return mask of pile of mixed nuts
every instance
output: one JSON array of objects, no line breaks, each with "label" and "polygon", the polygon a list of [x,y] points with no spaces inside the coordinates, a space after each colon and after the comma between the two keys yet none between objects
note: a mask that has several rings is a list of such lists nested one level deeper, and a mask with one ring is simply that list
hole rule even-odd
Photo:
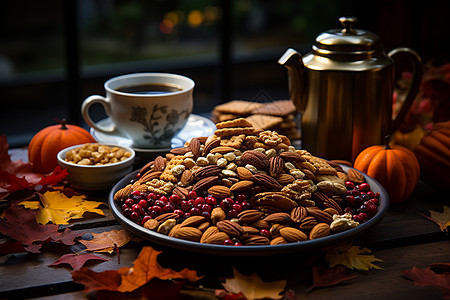
[{"label": "pile of mixed nuts", "polygon": [[216,124],[217,128],[213,136],[193,138],[182,147],[173,149],[163,157],[159,156],[144,166],[130,183],[116,192],[113,199],[120,204],[123,215],[148,229],[173,237],[202,243],[226,245],[274,245],[299,242],[323,237],[355,227],[368,220],[377,213],[379,194],[372,191],[361,173],[351,168],[347,173],[339,164],[316,157],[305,150],[296,150],[288,138],[273,131],[258,131],[246,119],[236,119]]}]

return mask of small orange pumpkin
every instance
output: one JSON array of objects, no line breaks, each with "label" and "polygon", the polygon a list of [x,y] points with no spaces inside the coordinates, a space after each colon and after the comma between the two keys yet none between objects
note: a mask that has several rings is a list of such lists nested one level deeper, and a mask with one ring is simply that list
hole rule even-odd
[{"label": "small orange pumpkin", "polygon": [[354,164],[355,168],[365,173],[379,182],[386,190],[389,196],[391,204],[398,203],[407,199],[412,193],[420,177],[420,167],[417,159],[412,151],[404,147],[396,145],[389,146],[387,141],[385,146],[377,145],[371,146],[362,151],[357,157]]},{"label": "small orange pumpkin", "polygon": [[35,172],[47,174],[53,171],[58,166],[57,159],[57,155],[59,151],[65,148],[79,144],[94,142],[96,141],[89,132],[81,127],[74,125],[68,125],[65,120],[62,120],[61,124],[49,126],[38,132],[31,140],[28,147],[28,157],[29,161],[32,165]]},{"label": "small orange pumpkin", "polygon": [[421,178],[429,184],[444,190],[450,190],[450,121],[436,123],[430,133],[422,138],[419,145],[415,147],[414,152],[419,162],[421,169]]}]

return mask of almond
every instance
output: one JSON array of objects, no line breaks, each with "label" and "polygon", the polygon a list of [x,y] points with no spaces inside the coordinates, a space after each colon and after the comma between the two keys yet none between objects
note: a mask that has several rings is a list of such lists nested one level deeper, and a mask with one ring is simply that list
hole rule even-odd
[{"label": "almond", "polygon": [[250,188],[254,185],[254,182],[252,181],[247,180],[244,180],[237,182],[230,187],[230,190],[233,192],[239,192],[244,191]]},{"label": "almond", "polygon": [[284,227],[279,230],[281,236],[290,242],[299,242],[304,241],[308,239],[307,235],[300,230],[292,227]]},{"label": "almond", "polygon": [[174,237],[186,240],[197,242],[199,242],[203,234],[198,228],[192,227],[181,227],[174,233]]},{"label": "almond", "polygon": [[175,232],[181,227],[181,224],[175,224],[177,225],[173,226],[171,230],[169,231],[168,236],[173,237],[175,236]]},{"label": "almond", "polygon": [[309,234],[309,239],[311,239],[311,240],[327,236],[329,235],[331,230],[329,225],[325,223],[320,223],[318,224],[312,228]]},{"label": "almond", "polygon": [[276,177],[277,182],[284,186],[292,183],[295,179],[292,175],[283,173],[285,174],[280,174],[280,175]]},{"label": "almond", "polygon": [[191,227],[195,227],[201,223],[205,220],[205,217],[203,216],[191,216],[187,218],[181,223],[181,227],[189,226]]},{"label": "almond", "polygon": [[306,159],[301,155],[293,152],[287,151],[285,151],[280,153],[279,158],[280,156],[283,160],[293,162],[306,162]]},{"label": "almond", "polygon": [[281,157],[277,156],[273,157],[272,156],[269,160],[269,175],[273,177],[276,177],[280,175],[283,170],[284,165],[283,160]]},{"label": "almond", "polygon": [[161,223],[162,223],[169,219],[176,219],[180,216],[178,214],[174,213],[165,213],[163,214],[162,214],[156,217],[155,219]]},{"label": "almond", "polygon": [[181,174],[180,181],[181,185],[186,186],[187,186],[193,183],[194,179],[194,177],[192,173],[189,169],[187,169]]},{"label": "almond", "polygon": [[200,243],[205,243],[205,240],[211,236],[212,235],[219,232],[219,228],[215,226],[211,226],[204,231],[202,236],[200,240]]},{"label": "almond", "polygon": [[205,232],[205,230],[211,226],[211,222],[207,221],[203,221],[205,222],[200,223],[197,227],[200,231]]},{"label": "almond", "polygon": [[155,161],[151,161],[146,164],[140,169],[139,174],[142,175],[144,174],[153,168],[154,162]]},{"label": "almond", "polygon": [[177,155],[182,155],[186,154],[186,153],[191,151],[192,150],[188,147],[180,147],[178,148],[174,148],[170,150],[170,153]]},{"label": "almond", "polygon": [[315,218],[311,216],[306,216],[301,222],[298,229],[308,231],[312,229],[314,226],[318,224],[318,222]]},{"label": "almond", "polygon": [[279,237],[274,238],[270,241],[270,245],[278,245],[287,244],[287,242],[285,238],[281,236],[277,236]]},{"label": "almond", "polygon": [[245,225],[241,227],[245,230],[244,231],[243,235],[247,235],[245,236],[252,235],[258,235],[260,234],[260,230],[254,227],[246,225]]},{"label": "almond", "polygon": [[249,164],[252,165],[258,169],[262,170],[266,169],[269,165],[269,158],[265,154],[255,150],[248,150],[241,154],[241,159],[245,164]]},{"label": "almond", "polygon": [[165,159],[161,156],[157,156],[154,161],[154,170],[157,171],[163,171],[165,168]]},{"label": "almond", "polygon": [[250,224],[260,219],[264,216],[264,213],[258,210],[252,209],[248,210],[245,210],[239,213],[238,216],[237,216],[241,224]]},{"label": "almond", "polygon": [[186,199],[189,192],[189,190],[183,187],[179,186],[178,186],[173,189],[172,193],[177,195],[182,199]]},{"label": "almond", "polygon": [[220,144],[220,139],[214,138],[210,139],[208,139],[205,144],[203,151],[203,155],[205,156],[214,148],[218,147]]},{"label": "almond", "polygon": [[334,214],[339,214],[338,211],[333,208],[329,207],[330,208],[325,208],[323,211],[328,213],[332,216],[336,215]]},{"label": "almond", "polygon": [[147,229],[151,230],[155,230],[159,227],[160,223],[158,220],[154,219],[149,219],[146,223],[145,221],[144,227]]},{"label": "almond", "polygon": [[234,152],[236,149],[232,147],[228,146],[219,146],[210,150],[210,153],[214,154],[217,153],[226,154],[224,153]]},{"label": "almond", "polygon": [[349,168],[347,172],[347,175],[349,180],[354,182],[358,184],[360,184],[364,182],[364,177],[362,173],[355,169]]},{"label": "almond", "polygon": [[290,215],[288,213],[282,212],[278,212],[280,213],[273,213],[264,218],[265,221],[271,223],[286,223],[290,221],[291,221]]},{"label": "almond", "polygon": [[231,196],[231,193],[230,188],[220,185],[217,185],[213,186],[207,190],[209,194],[210,194],[216,198],[221,199],[226,198]]},{"label": "almond", "polygon": [[221,245],[223,244],[225,240],[230,239],[230,236],[224,232],[218,232],[208,236],[203,239],[203,243],[210,244],[216,244]]},{"label": "almond", "polygon": [[269,231],[272,237],[272,238],[276,238],[276,237],[280,236],[279,230],[282,228],[283,228],[288,226],[285,224],[273,224],[270,229]]},{"label": "almond", "polygon": [[211,187],[215,185],[219,178],[218,176],[209,176],[211,177],[206,177],[196,182],[192,188],[192,190],[197,191],[205,191],[209,189]]},{"label": "almond", "polygon": [[244,167],[237,167],[236,172],[238,176],[239,179],[244,180],[251,180],[253,175],[251,171]]},{"label": "almond", "polygon": [[195,157],[199,157],[202,153],[201,149],[201,145],[200,141],[196,138],[192,138],[190,142],[189,143],[189,147],[191,151],[194,156]]},{"label": "almond", "polygon": [[156,171],[152,170],[147,172],[140,177],[138,181],[143,183],[153,180],[151,179],[159,178],[162,173],[162,171]]}]

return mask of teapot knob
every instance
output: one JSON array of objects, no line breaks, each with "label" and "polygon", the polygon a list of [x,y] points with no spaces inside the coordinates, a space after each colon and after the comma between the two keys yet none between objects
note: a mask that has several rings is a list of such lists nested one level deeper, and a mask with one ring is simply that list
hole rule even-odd
[{"label": "teapot knob", "polygon": [[353,29],[357,22],[357,18],[355,17],[340,17],[339,20],[341,24],[344,28],[342,31],[343,34],[355,34],[355,32]]}]

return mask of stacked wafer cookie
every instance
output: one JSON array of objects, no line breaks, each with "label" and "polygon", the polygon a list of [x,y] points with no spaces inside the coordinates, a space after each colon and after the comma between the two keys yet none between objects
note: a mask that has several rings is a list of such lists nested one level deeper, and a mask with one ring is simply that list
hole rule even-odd
[{"label": "stacked wafer cookie", "polygon": [[297,111],[293,103],[289,100],[278,100],[271,102],[262,103],[243,100],[233,100],[215,107],[212,113],[212,120],[216,123],[231,120],[238,118],[244,118],[254,125],[255,128],[263,130],[274,130],[287,137],[292,140],[300,139],[300,133],[297,124]]}]

